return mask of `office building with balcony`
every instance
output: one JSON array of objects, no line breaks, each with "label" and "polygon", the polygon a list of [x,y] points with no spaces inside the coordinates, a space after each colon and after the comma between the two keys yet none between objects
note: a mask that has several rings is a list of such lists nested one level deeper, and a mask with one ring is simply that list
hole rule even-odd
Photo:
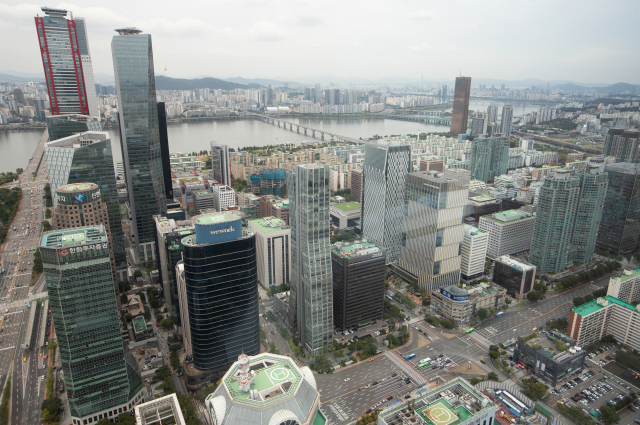
[{"label": "office building with balcony", "polygon": [[294,172],[288,172],[288,181],[290,209],[292,268],[289,324],[297,334],[301,344],[308,350],[316,352],[329,346],[333,339],[333,294],[329,221],[330,215],[329,170],[319,163],[297,165]]},{"label": "office building with balcony", "polygon": [[503,255],[495,259],[493,274],[493,282],[506,289],[509,296],[518,300],[524,299],[528,293],[534,289],[536,270],[536,266],[526,263],[508,255]]},{"label": "office building with balcony", "polygon": [[242,227],[242,213],[233,211],[202,215],[194,218],[195,233],[181,239],[183,261],[176,265],[176,275],[185,352],[194,359],[186,374],[187,388],[194,389],[209,381],[217,381],[234,362],[241,353],[256,355],[260,349],[258,296],[256,258],[255,231]]},{"label": "office building with balcony", "polygon": [[272,287],[290,283],[291,271],[291,230],[287,223],[280,219],[272,217],[250,219],[248,222],[248,228],[255,231],[257,267],[257,276],[258,282],[264,289],[268,289]]},{"label": "office building with balcony", "polygon": [[156,96],[153,54],[151,36],[133,28],[117,29],[118,35],[114,36],[111,44],[118,104],[120,138],[129,203],[128,210],[131,220],[131,236],[135,248],[136,262],[146,262],[154,259],[155,230],[152,216],[164,213],[166,209],[166,199]]},{"label": "office building with balcony", "polygon": [[39,248],[41,253],[53,321],[55,326],[68,403],[68,414],[73,425],[82,425],[116,417],[121,413],[131,411],[134,405],[144,401],[142,381],[132,355],[123,348],[119,316],[116,303],[108,240],[104,227],[89,226],[77,228],[47,232],[42,235]]},{"label": "office building with balcony", "polygon": [[[206,210],[211,209],[215,209],[219,211],[216,207],[215,202],[214,196],[213,192],[206,190],[202,190],[198,191],[193,191],[193,209],[197,215]],[[232,194],[235,195],[235,193]]]},{"label": "office building with balcony", "polygon": [[449,174],[432,171],[409,173],[406,178],[405,203],[402,227],[401,255],[398,265],[408,278],[414,281],[428,293],[441,287],[458,284],[460,279],[460,245],[464,238],[464,210],[468,196],[468,181]]},{"label": "office building with balcony", "polygon": [[370,242],[358,242],[354,243],[336,243],[332,248],[333,297],[334,321],[335,327],[344,331],[359,326],[365,326],[376,320],[381,320],[384,308],[385,278],[386,255],[385,250]]},{"label": "office building with balcony", "polygon": [[460,252],[461,258],[461,278],[467,281],[481,277],[484,272],[486,255],[488,246],[489,234],[487,231],[479,229],[473,226],[464,224],[464,238],[461,244],[461,248]]},{"label": "office building with balcony", "polygon": [[536,217],[531,214],[518,210],[509,210],[501,212],[494,213],[489,216],[483,216],[479,218],[479,228],[489,233],[487,252],[487,257],[494,258],[504,255],[514,255],[526,252],[530,249]]}]

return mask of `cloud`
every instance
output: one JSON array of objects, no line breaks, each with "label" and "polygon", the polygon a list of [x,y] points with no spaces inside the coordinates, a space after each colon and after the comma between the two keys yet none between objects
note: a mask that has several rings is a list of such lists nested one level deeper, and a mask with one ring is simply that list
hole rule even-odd
[{"label": "cloud", "polygon": [[317,26],[322,24],[326,21],[324,19],[316,16],[306,16],[299,18],[299,19],[297,23],[302,26],[306,26],[308,27],[313,26]]},{"label": "cloud", "polygon": [[476,29],[478,28],[476,24],[470,23],[464,23],[466,24],[462,24],[458,25],[458,29],[463,30],[467,30]]},{"label": "cloud", "polygon": [[260,41],[278,41],[286,39],[288,35],[287,31],[282,28],[274,22],[264,20],[255,23],[248,31],[249,36],[254,39]]},{"label": "cloud", "polygon": [[41,7],[31,4],[23,4],[12,6],[5,5],[0,3],[0,22],[5,21],[14,25],[19,25],[35,27],[34,18],[38,13],[42,16],[45,16],[41,11]]},{"label": "cloud", "polygon": [[457,51],[461,49],[458,46],[452,45],[444,45],[440,44],[433,46],[427,43],[423,43],[418,45],[413,45],[409,47],[409,50],[416,52],[425,51],[438,52]]},{"label": "cloud", "polygon": [[432,11],[426,10],[420,10],[420,11],[408,13],[408,18],[416,20],[429,20],[434,19],[436,15]]}]

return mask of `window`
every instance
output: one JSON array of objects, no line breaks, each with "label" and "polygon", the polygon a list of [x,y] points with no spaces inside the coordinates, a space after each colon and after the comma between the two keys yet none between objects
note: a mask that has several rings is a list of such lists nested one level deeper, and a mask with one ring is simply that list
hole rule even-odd
[{"label": "window", "polygon": [[438,275],[440,272],[440,261],[435,261],[433,267],[433,275]]},{"label": "window", "polygon": [[438,247],[442,246],[443,240],[443,233],[444,229],[437,229],[436,234],[436,242],[435,246]]}]

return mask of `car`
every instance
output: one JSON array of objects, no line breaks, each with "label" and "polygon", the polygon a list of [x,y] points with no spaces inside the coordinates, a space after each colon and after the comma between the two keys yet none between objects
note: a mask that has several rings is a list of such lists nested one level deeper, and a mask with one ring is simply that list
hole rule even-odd
[{"label": "car", "polygon": [[486,362],[484,360],[480,360],[481,363],[486,365]]},{"label": "car", "polygon": [[27,361],[27,357],[24,357],[23,362],[26,362]]},{"label": "car", "polygon": [[404,398],[407,399],[411,397],[410,394],[407,394],[407,396],[406,394]]},{"label": "car", "polygon": [[371,387],[371,386],[372,385],[368,384],[363,388],[367,389]]},{"label": "car", "polygon": [[41,351],[39,354],[39,355],[41,358],[43,354],[42,353]]},{"label": "car", "polygon": [[374,361],[374,358],[369,358],[368,361],[370,362]]},{"label": "car", "polygon": [[44,374],[43,376],[42,374],[41,380],[45,380],[46,379]]},{"label": "car", "polygon": [[394,377],[397,376],[397,373],[394,373],[390,376]]},{"label": "car", "polygon": [[350,378],[346,378],[345,380],[344,378],[344,382],[349,382],[350,380]]},{"label": "car", "polygon": [[372,384],[373,386],[374,384],[374,386],[378,384],[378,381],[374,381]]},{"label": "car", "polygon": [[429,351],[433,351],[435,349],[433,347],[429,349]]}]

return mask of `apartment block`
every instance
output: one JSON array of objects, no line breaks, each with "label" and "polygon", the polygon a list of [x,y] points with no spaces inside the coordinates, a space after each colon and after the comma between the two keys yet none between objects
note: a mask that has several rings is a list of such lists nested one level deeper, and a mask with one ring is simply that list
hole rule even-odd
[{"label": "apartment block", "polygon": [[494,258],[504,255],[512,255],[524,252],[530,249],[536,217],[523,211],[517,210],[508,210],[486,216],[480,217],[479,224],[479,228],[489,233],[487,252],[487,256]]},{"label": "apartment block", "polygon": [[609,281],[607,294],[628,303],[632,303],[640,302],[640,269],[636,269],[634,270],[624,270],[622,275],[620,276],[611,277]]}]

